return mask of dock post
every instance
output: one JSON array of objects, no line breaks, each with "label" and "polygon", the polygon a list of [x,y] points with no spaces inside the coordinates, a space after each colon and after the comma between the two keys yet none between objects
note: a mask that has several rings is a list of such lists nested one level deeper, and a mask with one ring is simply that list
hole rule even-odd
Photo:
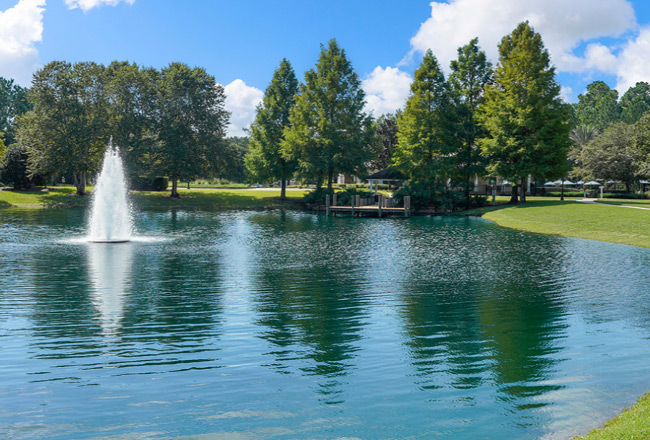
[{"label": "dock post", "polygon": [[383,201],[383,195],[379,195],[378,200],[378,217],[381,218],[382,214],[382,209]]},{"label": "dock post", "polygon": [[330,214],[330,195],[328,194],[326,194],[326,216],[329,216]]},{"label": "dock post", "polygon": [[333,198],[332,202],[332,206],[337,206],[337,195],[335,192],[332,197]]},{"label": "dock post", "polygon": [[355,198],[353,195],[351,198],[350,204],[351,202],[351,214],[353,218],[355,214]]},{"label": "dock post", "polygon": [[404,197],[404,201],[405,217],[407,217],[408,218],[410,214],[410,196],[406,196]]}]

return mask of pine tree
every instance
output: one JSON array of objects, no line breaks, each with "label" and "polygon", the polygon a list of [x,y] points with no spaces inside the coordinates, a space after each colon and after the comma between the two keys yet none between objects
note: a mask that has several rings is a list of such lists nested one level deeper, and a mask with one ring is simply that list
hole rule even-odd
[{"label": "pine tree", "polygon": [[328,192],[332,191],[333,179],[337,173],[361,173],[369,157],[372,135],[372,119],[364,112],[365,94],[361,87],[361,82],[344,51],[333,38],[326,47],[321,45],[321,53],[315,69],[311,69],[305,73],[305,82],[300,87],[300,92],[290,114],[290,125],[284,130],[283,155],[288,159],[297,161],[298,171],[302,176],[316,178],[318,189],[326,178],[328,183]]},{"label": "pine tree", "polygon": [[485,173],[486,161],[479,148],[476,144],[476,139],[484,135],[484,130],[478,122],[476,116],[477,109],[482,104],[485,86],[491,82],[493,75],[491,63],[487,59],[485,52],[481,51],[478,45],[478,38],[474,38],[466,45],[458,49],[458,59],[451,62],[451,73],[449,80],[457,105],[456,109],[459,149],[456,154],[456,161],[458,169],[458,179],[464,191],[465,201],[469,202],[473,176]]},{"label": "pine tree", "polygon": [[250,129],[250,136],[249,151],[245,158],[245,164],[247,172],[251,179],[259,181],[267,181],[278,178],[281,182],[281,198],[286,199],[286,184],[295,170],[295,161],[282,155],[281,150],[284,129],[289,126],[289,115],[295,101],[295,96],[298,90],[298,81],[291,65],[287,60],[283,58],[279,67],[274,73],[271,83],[267,88],[262,103],[258,106],[255,119]]},{"label": "pine tree", "polygon": [[[522,192],[522,202],[525,201],[525,181],[528,175],[546,178],[563,176],[567,166],[567,152],[570,145],[570,111],[560,97],[560,87],[555,78],[555,69],[551,66],[548,52],[544,47],[541,36],[530,27],[527,21],[520,24],[511,34],[504,37],[499,46],[499,64],[496,69],[494,83],[486,86],[485,101],[479,108],[478,117],[487,134],[478,141],[482,151],[489,161],[488,172],[521,184]],[[512,203],[517,201],[517,186],[513,185]]]},{"label": "pine tree", "polygon": [[410,94],[405,109],[398,119],[398,143],[394,155],[395,165],[409,177],[414,202],[421,205],[434,203],[440,200],[447,186],[447,182],[453,171],[454,165],[452,157],[456,140],[454,130],[452,129],[453,113],[450,90],[435,56],[429,49],[425,54],[421,64],[415,72]]}]

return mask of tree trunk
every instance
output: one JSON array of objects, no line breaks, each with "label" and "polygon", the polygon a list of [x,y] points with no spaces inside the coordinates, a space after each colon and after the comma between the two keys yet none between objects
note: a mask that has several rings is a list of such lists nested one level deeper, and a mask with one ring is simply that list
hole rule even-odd
[{"label": "tree trunk", "polygon": [[86,173],[84,172],[81,172],[77,173],[73,173],[74,177],[76,190],[76,194],[80,196],[82,196],[86,194]]},{"label": "tree trunk", "polygon": [[191,189],[190,186],[190,180],[188,180],[187,183],[187,189],[190,190]]},{"label": "tree trunk", "polygon": [[286,185],[287,183],[285,178],[284,175],[281,179],[281,190],[280,199],[282,200],[286,199]]},{"label": "tree trunk", "polygon": [[333,178],[334,171],[332,167],[329,167],[328,170],[328,183],[327,192],[328,194],[332,194],[332,190]]},{"label": "tree trunk", "polygon": [[522,178],[521,181],[521,192],[520,203],[526,203],[526,190],[527,192],[526,178]]},{"label": "tree trunk", "polygon": [[471,166],[471,144],[468,143],[466,146],[466,155],[467,153],[466,161],[467,159],[465,173],[466,173],[465,192],[465,199],[468,205],[470,204],[470,197],[471,177],[472,177],[469,171]]},{"label": "tree trunk", "polygon": [[517,204],[518,202],[518,187],[515,183],[515,185],[512,185],[512,192],[510,202],[512,204]]},{"label": "tree trunk", "polygon": [[178,190],[178,179],[176,178],[172,178],[172,184],[171,197],[173,198],[177,198],[179,197]]},{"label": "tree trunk", "polygon": [[626,191],[629,194],[631,191],[631,184],[628,180],[626,183],[625,181]]}]

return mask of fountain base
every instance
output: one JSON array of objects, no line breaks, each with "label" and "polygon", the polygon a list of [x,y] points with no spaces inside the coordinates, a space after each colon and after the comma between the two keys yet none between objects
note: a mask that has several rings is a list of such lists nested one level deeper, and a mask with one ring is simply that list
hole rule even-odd
[{"label": "fountain base", "polygon": [[92,243],[108,244],[112,244],[127,243],[131,241],[129,240],[123,239],[125,240],[87,240]]}]

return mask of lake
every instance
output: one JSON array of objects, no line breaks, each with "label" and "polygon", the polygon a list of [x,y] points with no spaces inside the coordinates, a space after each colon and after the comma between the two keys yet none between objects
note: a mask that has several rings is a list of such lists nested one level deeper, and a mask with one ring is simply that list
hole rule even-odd
[{"label": "lake", "polygon": [[75,210],[0,210],[0,439],[194,439],[566,439],[600,425],[650,389],[650,250],[628,246],[513,231],[478,218],[439,218],[425,217],[385,219],[333,217],[297,212],[141,212],[136,214],[137,241],[113,245],[84,243],[86,213]]}]

